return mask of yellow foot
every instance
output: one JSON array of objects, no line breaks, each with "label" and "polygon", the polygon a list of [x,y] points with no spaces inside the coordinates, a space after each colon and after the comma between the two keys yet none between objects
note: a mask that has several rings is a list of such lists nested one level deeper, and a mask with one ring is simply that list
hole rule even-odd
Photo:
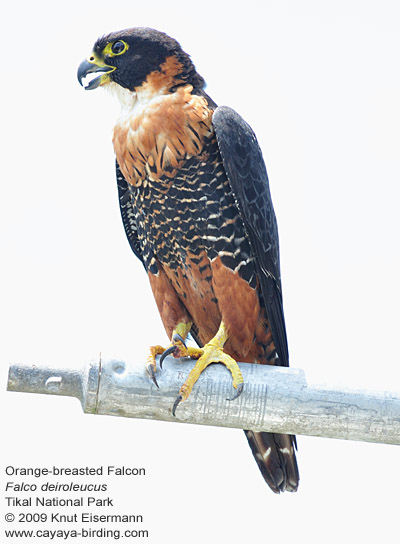
[{"label": "yellow foot", "polygon": [[162,369],[162,363],[167,355],[172,354],[175,358],[188,357],[198,360],[196,364],[191,371],[181,388],[173,406],[172,412],[174,416],[176,409],[180,402],[185,400],[189,397],[194,385],[205,368],[212,363],[222,363],[229,369],[232,375],[232,384],[236,391],[232,398],[226,400],[230,401],[236,399],[243,392],[243,378],[237,362],[231,357],[223,351],[223,347],[228,338],[224,323],[222,321],[219,329],[214,338],[201,349],[186,346],[185,341],[191,327],[191,323],[179,323],[173,333],[170,348],[164,349],[161,345],[151,346],[146,365],[147,372],[154,383],[159,388],[156,378],[156,356],[161,354],[160,363]]},{"label": "yellow foot", "polygon": [[172,354],[175,358],[186,357],[191,357],[190,352],[196,353],[195,356],[196,358],[200,357],[200,354],[196,355],[199,350],[195,348],[186,348],[185,340],[190,330],[192,324],[182,322],[177,325],[172,334],[172,339],[170,347],[166,349],[159,345],[152,346],[150,348],[146,363],[146,369],[149,376],[157,387],[159,387],[156,378],[156,356],[161,354],[160,361],[160,367],[162,368],[163,361],[167,355]]},{"label": "yellow foot", "polygon": [[156,378],[156,356],[161,354],[165,351],[163,347],[159,345],[150,347],[149,354],[146,361],[146,369],[149,376],[152,380],[155,385],[159,388]]},{"label": "yellow foot", "polygon": [[212,363],[222,363],[231,371],[233,381],[232,384],[236,391],[232,398],[226,400],[234,400],[243,392],[243,378],[237,362],[231,357],[223,351],[223,346],[228,338],[224,324],[222,321],[220,327],[215,337],[201,349],[191,348],[186,348],[184,356],[188,356],[194,358],[199,358],[196,364],[189,374],[185,382],[180,389],[179,394],[174,404],[172,412],[174,416],[176,409],[180,402],[188,398],[194,385],[205,368]]}]

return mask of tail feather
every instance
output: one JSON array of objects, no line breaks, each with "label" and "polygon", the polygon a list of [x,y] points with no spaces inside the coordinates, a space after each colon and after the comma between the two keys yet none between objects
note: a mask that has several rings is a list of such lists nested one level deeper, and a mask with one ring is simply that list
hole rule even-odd
[{"label": "tail feather", "polygon": [[299,480],[299,474],[295,452],[296,441],[295,436],[251,431],[245,431],[246,436],[253,454],[260,470],[266,482],[275,493],[279,493],[285,491],[293,492],[297,491]]}]

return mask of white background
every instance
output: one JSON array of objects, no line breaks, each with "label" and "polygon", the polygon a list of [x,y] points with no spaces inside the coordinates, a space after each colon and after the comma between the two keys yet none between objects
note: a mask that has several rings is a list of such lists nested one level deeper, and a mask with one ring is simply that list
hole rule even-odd
[{"label": "white background", "polygon": [[[266,160],[280,231],[284,301],[292,365],[324,380],[353,386],[399,389],[399,292],[400,72],[400,12],[397,1],[182,2],[171,0],[151,2],[47,2],[12,2],[2,32],[1,76],[2,80],[0,237],[1,271],[1,487],[6,466],[98,466],[106,464],[147,467],[147,477],[141,480],[111,479],[116,513],[142,513],[152,543],[254,542],[305,541],[311,543],[396,541],[398,532],[400,470],[398,447],[298,437],[301,481],[298,493],[275,496],[265,485],[241,431],[84,415],[78,402],[67,398],[5,392],[8,365],[13,361],[79,366],[100,352],[143,364],[148,344],[167,343],[142,266],[131,253],[120,220],[115,181],[111,131],[119,107],[102,89],[88,93],[77,84],[76,70],[100,34],[132,26],[152,26],[173,35],[191,55],[215,102],[235,108],[255,129]],[[1,489],[1,527],[6,510]]]}]

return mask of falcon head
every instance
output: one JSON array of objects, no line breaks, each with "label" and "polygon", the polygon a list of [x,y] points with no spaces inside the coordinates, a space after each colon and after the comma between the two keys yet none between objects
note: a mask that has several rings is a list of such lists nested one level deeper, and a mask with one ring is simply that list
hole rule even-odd
[{"label": "falcon head", "polygon": [[[112,83],[130,91],[135,92],[151,79],[153,84],[164,85],[168,92],[181,85],[190,84],[195,88],[203,88],[204,80],[197,72],[188,54],[183,51],[179,43],[164,33],[150,28],[139,27],[111,33],[97,40],[89,57],[80,64],[77,75],[80,83],[85,89],[89,90]],[[83,82],[88,77],[88,82]]]}]

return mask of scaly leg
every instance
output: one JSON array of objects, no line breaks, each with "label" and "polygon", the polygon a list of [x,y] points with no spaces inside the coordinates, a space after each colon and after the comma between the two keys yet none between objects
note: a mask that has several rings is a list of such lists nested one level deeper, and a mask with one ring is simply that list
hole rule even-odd
[{"label": "scaly leg", "polygon": [[222,320],[217,333],[212,340],[205,345],[203,349],[191,348],[186,348],[186,352],[181,355],[199,359],[191,371],[183,385],[181,387],[177,398],[174,404],[172,412],[174,416],[176,409],[180,402],[188,398],[194,385],[205,368],[212,363],[222,363],[231,371],[233,381],[232,384],[236,391],[232,398],[226,400],[234,400],[243,392],[243,378],[237,362],[231,357],[223,351],[223,347],[228,338],[226,328]]},{"label": "scaly leg", "polygon": [[185,400],[189,397],[194,385],[205,368],[212,363],[222,363],[229,369],[232,375],[232,384],[236,391],[232,398],[226,400],[234,400],[243,392],[243,378],[237,362],[231,357],[223,351],[223,347],[228,339],[226,328],[222,320],[220,326],[215,336],[202,348],[186,347],[185,341],[192,324],[182,322],[177,325],[172,334],[171,346],[165,350],[162,346],[157,345],[150,348],[150,352],[147,359],[146,368],[149,375],[157,387],[159,387],[155,377],[156,369],[156,356],[161,354],[160,363],[161,368],[164,358],[171,353],[175,358],[188,357],[198,360],[196,364],[191,371],[181,388],[173,406],[172,412],[174,416],[176,409],[180,402]]}]

